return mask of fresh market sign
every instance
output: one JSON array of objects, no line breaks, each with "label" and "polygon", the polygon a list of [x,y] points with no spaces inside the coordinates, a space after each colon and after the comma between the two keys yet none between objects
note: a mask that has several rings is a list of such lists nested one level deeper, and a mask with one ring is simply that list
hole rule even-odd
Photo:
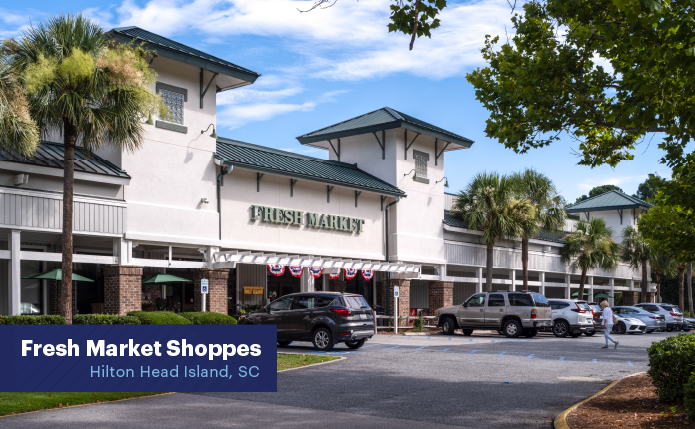
[{"label": "fresh market sign", "polygon": [[287,224],[294,225],[306,225],[307,227],[328,229],[340,231],[354,232],[361,233],[365,224],[365,220],[356,218],[326,214],[321,214],[306,212],[295,210],[283,209],[257,205],[251,205],[251,219],[266,222]]}]

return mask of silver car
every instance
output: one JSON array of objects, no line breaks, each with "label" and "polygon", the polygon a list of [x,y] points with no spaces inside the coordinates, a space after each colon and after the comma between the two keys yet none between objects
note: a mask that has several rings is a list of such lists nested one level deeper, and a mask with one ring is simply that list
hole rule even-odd
[{"label": "silver car", "polygon": [[619,315],[614,313],[615,317],[618,322],[614,324],[612,332],[617,334],[636,333],[646,333],[646,325],[642,320],[628,316]]},{"label": "silver car", "polygon": [[682,313],[673,311],[672,306],[661,303],[641,303],[634,306],[645,310],[655,314],[664,314],[667,325],[666,329],[667,331],[680,330],[683,324],[683,317]]},{"label": "silver car", "polygon": [[629,306],[617,306],[612,308],[615,314],[621,316],[641,320],[646,326],[646,332],[649,333],[659,329],[666,329],[667,327],[665,316],[662,314],[652,313],[642,308]]}]

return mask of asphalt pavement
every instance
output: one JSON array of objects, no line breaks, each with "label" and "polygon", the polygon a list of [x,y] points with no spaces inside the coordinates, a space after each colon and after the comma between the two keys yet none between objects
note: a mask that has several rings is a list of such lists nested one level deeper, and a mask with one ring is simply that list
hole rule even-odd
[{"label": "asphalt pavement", "polygon": [[[412,428],[466,427],[473,428],[549,428],[554,417],[571,405],[595,393],[612,381],[630,374],[646,371],[648,362],[646,347],[672,333],[613,336],[621,342],[617,349],[601,349],[603,336],[558,339],[549,334],[541,334],[532,339],[508,340],[496,334],[476,332],[471,338],[460,335],[399,336],[377,335],[357,352],[340,346],[329,354],[348,357],[340,362],[278,373],[278,393],[225,393],[175,394],[0,418],[0,427],[76,429],[111,428],[186,428],[190,427],[297,428],[353,427]],[[278,351],[292,353],[315,353],[308,343],[295,343]]]}]

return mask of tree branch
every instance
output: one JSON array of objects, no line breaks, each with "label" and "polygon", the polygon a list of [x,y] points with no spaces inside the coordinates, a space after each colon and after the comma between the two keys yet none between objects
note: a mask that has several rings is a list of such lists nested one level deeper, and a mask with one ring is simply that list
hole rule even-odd
[{"label": "tree branch", "polygon": [[414,42],[417,35],[418,18],[419,12],[419,4],[420,0],[416,0],[415,11],[415,19],[414,24],[413,31],[409,48],[409,51],[413,49]]}]

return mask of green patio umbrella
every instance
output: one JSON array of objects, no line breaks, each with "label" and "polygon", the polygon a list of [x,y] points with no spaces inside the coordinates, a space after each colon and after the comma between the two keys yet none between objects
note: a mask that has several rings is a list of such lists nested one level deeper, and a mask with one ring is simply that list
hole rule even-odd
[{"label": "green patio umbrella", "polygon": [[[573,293],[572,293],[571,297],[573,298],[577,298],[579,293],[578,291]],[[587,296],[590,294],[588,292],[584,292],[584,295]]]},{"label": "green patio umbrella", "polygon": [[144,281],[143,280],[143,284],[157,284],[161,283],[184,282],[191,282],[191,280],[186,279],[182,278],[172,275],[168,274],[158,273]]},{"label": "green patio umbrella", "polygon": [[597,293],[597,294],[593,296],[596,298],[613,298],[613,297],[606,294],[602,292],[601,293]]},{"label": "green patio umbrella", "polygon": [[[62,281],[62,269],[58,268],[52,270],[23,277],[25,279],[46,279],[51,280]],[[77,281],[94,282],[94,280],[89,279],[78,274],[72,273],[72,280]]]}]

